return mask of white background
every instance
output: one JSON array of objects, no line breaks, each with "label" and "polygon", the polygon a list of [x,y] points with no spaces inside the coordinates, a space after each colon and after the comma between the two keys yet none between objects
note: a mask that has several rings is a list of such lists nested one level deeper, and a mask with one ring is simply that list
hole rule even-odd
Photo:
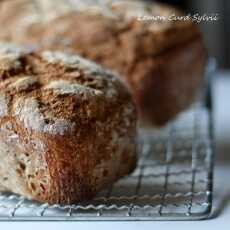
[{"label": "white background", "polygon": [[[182,229],[191,230],[207,229],[211,230],[213,229],[230,230],[230,73],[219,72],[215,77],[213,84],[214,107],[215,127],[215,132],[217,144],[216,159],[214,191],[214,201],[213,216],[211,220],[195,221],[186,221],[180,222],[176,221],[172,222],[153,221],[143,222],[142,221],[136,222],[0,222],[0,230],[5,229],[11,230],[12,229],[23,230],[27,229],[34,230],[53,229],[57,230],[62,229],[68,230],[69,229],[94,229],[105,230],[112,229],[116,230],[123,229],[130,229],[134,230],[139,229],[158,229],[162,230],[166,229],[175,230]],[[225,77],[229,74],[229,78]]]}]

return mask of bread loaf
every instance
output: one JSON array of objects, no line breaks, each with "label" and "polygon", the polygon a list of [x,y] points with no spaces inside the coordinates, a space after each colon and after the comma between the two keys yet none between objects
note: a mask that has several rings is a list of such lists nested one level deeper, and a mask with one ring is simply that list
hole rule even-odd
[{"label": "bread loaf", "polygon": [[98,191],[134,169],[136,160],[136,114],[130,94],[126,88],[114,74],[87,60],[76,55],[70,55],[60,52],[45,51],[40,53],[29,53],[22,49],[11,45],[0,44],[0,174],[0,191],[11,191],[36,200],[51,203],[67,204],[92,198]]},{"label": "bread loaf", "polygon": [[[37,2],[37,12],[27,0],[15,0],[2,6],[4,10],[0,16],[0,23],[6,23],[9,27],[0,33],[0,38],[15,41],[33,48],[60,50],[65,50],[78,53],[118,72],[126,81],[131,90],[142,120],[158,125],[163,125],[192,103],[202,85],[206,56],[201,34],[197,25],[188,20],[167,20],[171,15],[180,16],[184,14],[171,7],[155,3],[125,0],[121,1],[99,1],[89,0],[85,1],[77,0],[63,1],[46,0]],[[13,11],[17,11],[21,3],[34,10],[27,10],[23,6],[19,16]],[[145,16],[154,20],[142,20]]]}]

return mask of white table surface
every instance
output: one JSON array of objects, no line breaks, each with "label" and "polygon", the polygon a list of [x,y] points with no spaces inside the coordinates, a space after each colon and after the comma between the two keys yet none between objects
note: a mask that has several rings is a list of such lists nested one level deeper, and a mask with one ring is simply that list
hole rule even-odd
[{"label": "white table surface", "polygon": [[161,221],[135,222],[0,222],[0,230],[5,229],[9,230],[14,229],[28,229],[33,230],[54,229],[56,230],[63,229],[67,230],[72,229],[98,229],[103,230],[114,229],[130,229],[134,230],[139,229],[162,229],[160,230],[168,229],[172,230],[185,229],[187,230],[194,229],[198,230],[203,229],[215,230],[213,229],[229,230],[230,226],[230,72],[219,72],[215,77],[213,84],[214,105],[215,131],[217,144],[214,189],[214,200],[213,215],[212,219],[200,221],[185,221],[181,222],[177,221],[165,222]]}]

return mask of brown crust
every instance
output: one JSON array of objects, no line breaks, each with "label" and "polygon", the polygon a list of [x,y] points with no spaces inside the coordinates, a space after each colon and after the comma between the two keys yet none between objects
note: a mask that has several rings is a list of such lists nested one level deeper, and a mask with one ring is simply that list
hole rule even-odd
[{"label": "brown crust", "polygon": [[198,36],[198,38],[181,45],[175,47],[153,59],[150,57],[145,59],[136,65],[133,71],[133,77],[131,82],[134,96],[136,100],[136,104],[140,106],[138,108],[142,118],[142,124],[145,125],[153,124],[159,126],[163,125],[193,103],[197,96],[203,84],[204,68],[206,61],[206,57],[203,46]]},{"label": "brown crust", "polygon": [[[17,52],[7,49],[3,52],[0,46],[0,88],[1,92],[0,99],[0,114],[1,142],[7,143],[12,135],[17,135],[18,140],[11,143],[12,149],[20,149],[12,160],[11,170],[0,165],[0,174],[4,175],[10,170],[20,174],[20,178],[8,178],[7,182],[0,181],[0,185],[9,190],[43,202],[65,204],[90,199],[100,190],[134,169],[136,160],[135,150],[136,126],[136,118],[135,111],[130,94],[114,74],[79,57],[50,52],[40,54]],[[6,123],[11,124],[7,130],[2,129]],[[21,187],[18,190],[14,188],[20,183]],[[23,166],[18,172],[18,165]],[[4,98],[9,98],[6,102]]]}]

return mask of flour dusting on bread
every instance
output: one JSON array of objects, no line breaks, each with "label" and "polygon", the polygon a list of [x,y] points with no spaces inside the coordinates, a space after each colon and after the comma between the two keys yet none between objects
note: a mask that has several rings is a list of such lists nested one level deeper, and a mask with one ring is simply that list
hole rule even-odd
[{"label": "flour dusting on bread", "polygon": [[[29,130],[33,130],[39,132],[47,133],[57,135],[55,134],[63,135],[67,132],[72,130],[74,128],[74,124],[71,124],[70,122],[63,119],[56,119],[51,116],[47,118],[44,117],[39,108],[39,104],[37,100],[33,98],[19,98],[14,105],[14,111],[15,115],[19,118],[19,120],[23,122],[25,127]],[[45,122],[48,118],[49,123]]]},{"label": "flour dusting on bread", "polygon": [[71,68],[75,68],[80,69],[86,71],[96,71],[100,72],[102,69],[100,66],[91,61],[81,57],[77,55],[66,54],[66,53],[55,51],[54,52],[48,51],[44,51],[42,54],[42,58],[48,62],[55,64],[62,64],[67,67]]},{"label": "flour dusting on bread", "polygon": [[8,108],[9,98],[6,94],[0,93],[0,118],[8,115]]},{"label": "flour dusting on bread", "polygon": [[21,77],[11,84],[10,84],[8,88],[14,90],[16,92],[20,92],[24,90],[27,90],[31,88],[37,84],[38,82],[36,78],[31,76],[24,76],[26,77]]},{"label": "flour dusting on bread", "polygon": [[53,81],[48,84],[45,88],[46,89],[51,89],[58,92],[58,93],[63,94],[76,94],[80,95],[85,93],[89,95],[102,95],[103,93],[102,91],[91,88],[84,85],[79,85],[81,84],[70,82],[72,81],[60,80],[56,80],[58,81]]}]

